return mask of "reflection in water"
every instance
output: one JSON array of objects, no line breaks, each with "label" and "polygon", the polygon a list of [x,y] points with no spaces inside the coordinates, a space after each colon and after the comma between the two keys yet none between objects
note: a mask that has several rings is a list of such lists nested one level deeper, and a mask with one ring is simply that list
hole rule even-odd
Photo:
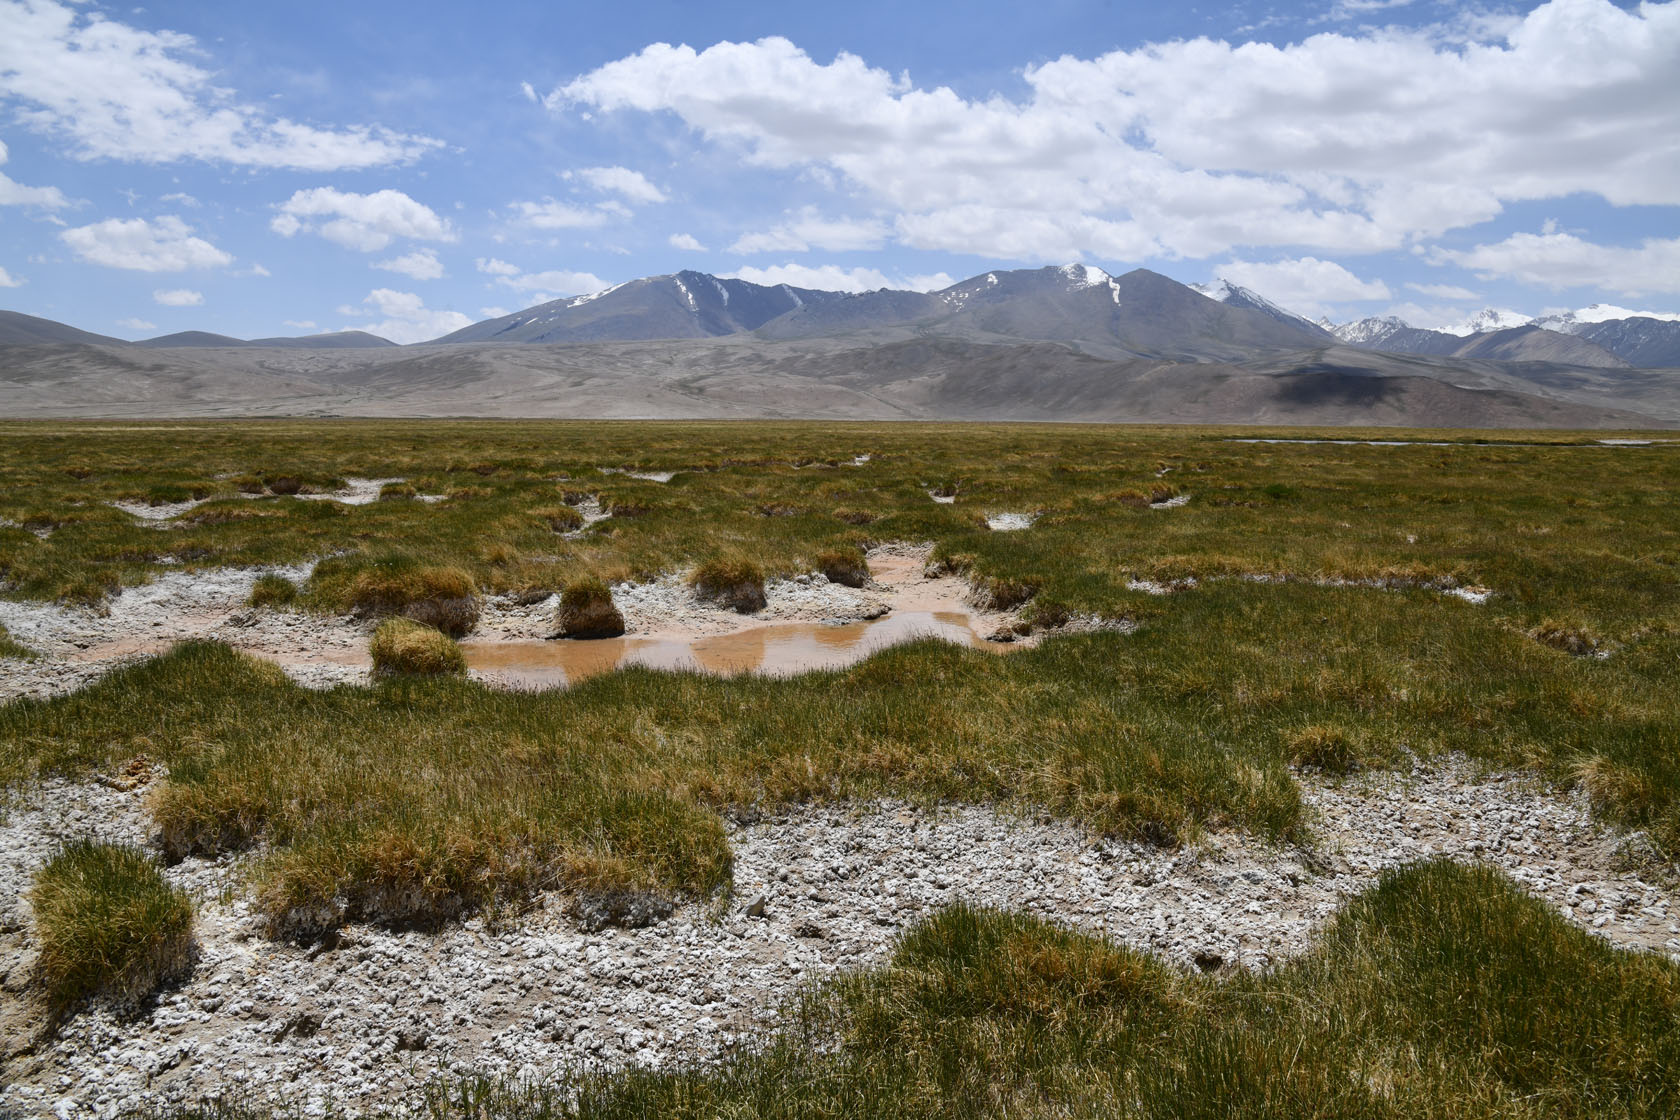
[{"label": "reflection in water", "polygon": [[731,634],[691,639],[517,640],[461,643],[470,669],[514,686],[540,688],[576,682],[593,675],[631,664],[666,669],[695,669],[719,675],[752,672],[777,676],[851,665],[888,646],[931,636],[963,645],[1002,651],[1010,647],[988,644],[973,631],[968,615],[958,612],[903,612],[880,620],[833,625],[786,623],[753,627]]}]

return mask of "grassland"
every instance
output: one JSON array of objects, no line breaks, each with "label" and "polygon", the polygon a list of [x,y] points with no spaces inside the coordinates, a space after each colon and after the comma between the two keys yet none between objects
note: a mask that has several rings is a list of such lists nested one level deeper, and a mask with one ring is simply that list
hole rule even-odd
[{"label": "grassland", "polygon": [[[0,425],[0,570],[6,597],[95,604],[163,569],[322,560],[294,603],[313,611],[389,610],[683,571],[753,568],[767,576],[834,567],[875,541],[934,541],[936,561],[1044,627],[1076,613],[1133,620],[1136,632],[1066,635],[1005,659],[927,641],[890,650],[848,670],[777,680],[627,670],[541,696],[497,693],[465,680],[394,675],[361,688],[307,691],[273,667],[210,644],[187,645],[65,697],[0,706],[0,784],[100,770],[142,753],[168,769],[154,806],[167,855],[266,847],[251,888],[277,933],[312,936],[350,919],[423,925],[551,887],[705,897],[731,881],[724,817],[782,803],[873,796],[1010,803],[1164,845],[1227,826],[1289,843],[1311,834],[1295,775],[1300,767],[1345,772],[1448,751],[1587,787],[1602,813],[1680,851],[1680,458],[1674,446],[1607,448],[1567,434],[1448,433],[1446,447],[1239,443],[1235,431],[956,425],[238,423],[188,426]],[[439,1115],[1671,1116],[1679,991],[1672,966],[1610,952],[1483,872],[1432,866],[1395,877],[1343,914],[1314,953],[1272,975],[1213,982],[1017,917],[955,910],[911,934],[891,967],[812,994],[790,1031],[762,1053],[713,1071],[587,1079],[576,1099],[461,1085],[433,1102]],[[355,507],[301,497],[353,478],[402,479],[385,500]],[[109,503],[202,501],[167,527],[144,524]],[[990,532],[985,516],[1035,512],[1030,531]],[[590,496],[614,515],[585,529],[574,508]],[[662,484],[600,469],[680,472]],[[1479,606],[1443,593],[1453,587],[1492,590]]]},{"label": "grassland", "polygon": [[[0,517],[53,533],[0,529],[0,562],[9,596],[76,599],[146,578],[166,563],[251,565],[326,556],[297,598],[309,610],[349,611],[371,596],[400,604],[408,577],[460,596],[691,569],[794,571],[876,540],[934,540],[936,559],[1044,623],[1077,611],[1136,620],[1137,633],[1069,636],[1004,661],[931,643],[897,649],[850,670],[783,681],[627,671],[560,694],[512,697],[461,681],[404,679],[316,694],[219,647],[187,647],[66,698],[0,707],[0,780],[100,768],[143,752],[171,771],[157,810],[170,852],[212,852],[270,841],[260,894],[279,927],[305,932],[352,917],[421,922],[554,885],[704,895],[729,881],[720,812],[807,799],[885,794],[1041,806],[1102,831],[1171,844],[1218,826],[1294,841],[1308,832],[1291,766],[1344,770],[1449,750],[1587,785],[1603,811],[1672,849],[1680,835],[1679,458],[1671,447],[1605,448],[1553,435],[1411,447],[1237,443],[1222,431],[957,426],[237,424],[175,429],[11,425],[0,430]],[[175,529],[139,525],[109,501],[330,487],[348,477],[399,478],[444,502],[384,501],[355,507],[291,496],[224,497],[190,509]],[[616,515],[580,533],[554,531],[551,510],[591,494]],[[1031,531],[989,532],[983,517],[1002,510],[1039,513]],[[1495,595],[1475,606],[1439,589],[1480,585]],[[681,470],[665,484],[598,469]],[[1136,579],[1184,587],[1169,597],[1135,591]],[[1168,511],[1147,502],[1178,493],[1192,500]]]}]

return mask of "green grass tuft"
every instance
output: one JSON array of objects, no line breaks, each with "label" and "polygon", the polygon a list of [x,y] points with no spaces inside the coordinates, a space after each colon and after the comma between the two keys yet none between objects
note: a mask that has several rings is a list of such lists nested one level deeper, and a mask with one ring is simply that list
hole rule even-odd
[{"label": "green grass tuft", "polygon": [[298,586],[290,580],[273,572],[261,576],[254,581],[249,598],[250,605],[254,607],[283,607],[292,605],[298,596]]},{"label": "green grass tuft", "polygon": [[36,659],[39,655],[37,651],[13,639],[3,624],[0,624],[0,658],[8,658],[25,660]]},{"label": "green grass tuft", "polygon": [[432,675],[465,673],[465,658],[458,644],[450,637],[434,628],[404,617],[393,617],[382,621],[369,642],[369,650],[375,672],[386,674]]},{"label": "green grass tuft", "polygon": [[192,906],[185,893],[166,884],[152,860],[135,848],[79,839],[66,844],[36,873],[29,897],[34,912],[40,948],[38,966],[50,1003],[63,1010],[88,997],[106,998],[121,1005],[131,1004],[190,968],[194,954]]}]

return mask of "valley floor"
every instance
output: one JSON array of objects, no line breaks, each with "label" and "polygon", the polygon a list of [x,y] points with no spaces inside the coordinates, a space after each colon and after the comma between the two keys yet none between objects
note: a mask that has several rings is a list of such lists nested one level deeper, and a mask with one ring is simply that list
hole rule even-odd
[{"label": "valley floor", "polygon": [[[1673,1115],[1680,1053],[1680,668],[1680,447],[1657,435],[1426,433],[897,425],[287,424],[0,427],[0,1115],[250,1120],[273,1115],[425,1114],[438,1120],[656,1115],[1541,1117]],[[79,997],[53,1012],[43,974],[43,869],[86,840],[123,845],[191,901],[196,959],[136,1006]],[[371,673],[370,634],[395,612],[466,662],[461,675]],[[551,642],[568,591],[608,593],[626,628],[620,638]],[[702,590],[704,569],[765,593],[745,615]]]}]

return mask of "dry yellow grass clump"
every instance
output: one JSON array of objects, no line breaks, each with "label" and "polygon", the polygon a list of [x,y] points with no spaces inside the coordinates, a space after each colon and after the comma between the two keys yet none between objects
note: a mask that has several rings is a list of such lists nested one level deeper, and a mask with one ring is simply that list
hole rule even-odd
[{"label": "dry yellow grass clump", "polygon": [[423,565],[404,557],[390,557],[377,561],[356,576],[352,590],[352,601],[359,612],[369,615],[399,614],[453,636],[466,635],[478,622],[479,612],[475,585],[470,575],[458,566]]},{"label": "dry yellow grass clump", "polygon": [[745,614],[762,609],[766,604],[763,569],[754,561],[737,557],[723,557],[709,560],[697,567],[690,575],[688,581],[700,597]]},{"label": "dry yellow grass clump", "polygon": [[375,672],[389,674],[436,675],[465,672],[465,658],[458,644],[447,635],[434,628],[407,618],[395,617],[382,622],[371,639],[369,649]]},{"label": "dry yellow grass clump", "polygon": [[579,639],[594,639],[620,636],[625,632],[624,618],[614,603],[610,589],[598,577],[590,576],[573,581],[563,590],[556,619],[563,637]]}]

